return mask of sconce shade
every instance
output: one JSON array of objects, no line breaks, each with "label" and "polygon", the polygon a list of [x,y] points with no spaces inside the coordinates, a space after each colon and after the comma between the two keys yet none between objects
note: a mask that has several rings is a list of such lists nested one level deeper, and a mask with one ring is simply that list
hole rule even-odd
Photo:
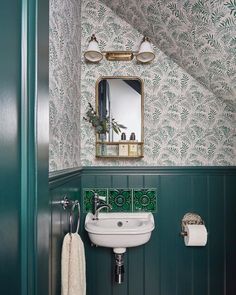
[{"label": "sconce shade", "polygon": [[151,62],[155,57],[155,55],[152,48],[149,38],[145,37],[144,38],[140,46],[139,52],[137,53],[136,57],[139,62],[146,63]]},{"label": "sconce shade", "polygon": [[97,40],[94,34],[93,34],[89,43],[88,47],[89,48],[85,51],[84,56],[88,61],[96,63],[102,60],[103,56],[99,48]]}]

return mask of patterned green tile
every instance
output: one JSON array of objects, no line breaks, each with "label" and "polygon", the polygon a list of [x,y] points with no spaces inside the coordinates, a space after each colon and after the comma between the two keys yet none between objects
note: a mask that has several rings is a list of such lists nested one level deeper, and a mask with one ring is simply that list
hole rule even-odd
[{"label": "patterned green tile", "polygon": [[141,211],[156,212],[157,208],[157,194],[155,189],[134,189],[133,192],[133,210],[134,212]]},{"label": "patterned green tile", "polygon": [[[152,212],[156,212],[157,208],[157,194],[156,189],[122,189],[118,188],[112,189],[93,189],[83,189],[83,211],[86,213],[92,211],[93,205],[93,197],[95,192],[100,196],[106,196],[106,202],[112,206],[112,212],[137,212],[141,211]],[[107,209],[103,209],[102,212],[107,212]]]},{"label": "patterned green tile", "polygon": [[92,212],[93,206],[93,197],[95,192],[100,196],[105,196],[107,201],[107,189],[83,189],[83,213]]},{"label": "patterned green tile", "polygon": [[109,203],[112,207],[112,212],[132,212],[132,190],[130,189],[109,189],[108,192],[108,197]]}]

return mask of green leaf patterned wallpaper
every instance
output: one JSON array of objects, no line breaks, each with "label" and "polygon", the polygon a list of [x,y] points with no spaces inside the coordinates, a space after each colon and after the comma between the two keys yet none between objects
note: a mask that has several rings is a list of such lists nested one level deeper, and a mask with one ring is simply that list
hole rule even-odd
[{"label": "green leaf patterned wallpaper", "polygon": [[50,50],[49,61],[49,87],[50,97],[49,101],[50,109],[50,123],[49,146],[49,159],[50,171],[59,170],[69,168],[78,167],[80,163],[79,118],[80,76],[80,2],[76,0],[65,1],[63,0],[50,0],[50,9],[49,46]]},{"label": "green leaf patterned wallpaper", "polygon": [[[79,1],[50,0],[50,147],[50,171],[82,166],[99,165],[175,166],[180,165],[236,165],[235,148],[235,108],[236,70],[235,1],[207,1],[203,0],[195,1],[141,0],[137,1],[111,0],[87,0]],[[128,161],[103,161],[95,159],[95,138],[93,129],[82,120],[88,101],[95,105],[95,82],[101,75],[133,75],[143,77],[145,85],[145,156],[142,160]],[[85,64],[83,57],[84,50],[92,33],[96,33],[102,50],[117,49],[137,49],[144,33],[150,36],[155,44],[156,57],[155,62],[149,65],[138,65],[135,61],[114,63],[104,60],[98,65]],[[104,3],[111,7],[115,12],[108,8]]]},{"label": "green leaf patterned wallpaper", "polygon": [[235,105],[236,97],[236,0],[185,0],[181,1],[161,0],[101,0],[142,34],[146,34],[151,37],[156,46],[212,92],[223,101],[230,105]]},{"label": "green leaf patterned wallpaper", "polygon": [[[166,1],[165,9],[161,10],[161,15],[157,14],[157,8],[164,6],[164,1],[145,1],[146,7],[142,1],[107,1],[118,14],[122,13],[133,24],[130,25],[100,1],[83,0],[81,9],[81,44],[82,48],[81,61],[81,113],[80,117],[81,133],[81,166],[100,165],[153,166],[235,165],[235,113],[231,102],[235,86],[231,83],[234,76],[235,56],[230,55],[229,59],[223,61],[219,48],[223,40],[215,37],[215,31],[203,29],[206,20],[201,18],[205,8],[205,1],[198,1],[196,5],[188,1],[183,1],[181,11],[178,5],[172,2]],[[85,114],[88,102],[95,106],[95,82],[101,76],[140,76],[144,81],[145,102],[144,119],[144,158],[140,160],[115,160],[109,161],[95,160],[95,139],[94,130],[82,119]],[[141,25],[151,36],[155,36],[155,44],[159,44],[162,51],[157,47],[155,48],[156,58],[154,62],[148,65],[138,65],[135,60],[131,62],[109,62],[104,59],[100,64],[88,64],[84,62],[83,53],[86,48],[91,34],[95,33],[99,41],[101,50],[136,50],[143,36],[137,30]],[[189,27],[190,23],[184,14],[189,10],[194,17],[194,23]],[[220,16],[222,12],[216,13],[214,22],[224,20]],[[219,95],[223,90],[219,85],[224,85],[224,91],[231,94],[227,96]],[[178,53],[182,56],[181,66],[176,62]],[[185,26],[189,29],[180,34],[178,29]],[[200,41],[195,35],[202,33],[205,37]],[[168,47],[171,52],[168,56],[162,52]],[[209,10],[205,14],[205,18],[208,19]],[[225,42],[234,42],[228,40],[229,36],[225,38]],[[225,66],[230,71],[225,73]],[[201,50],[208,52],[205,56]],[[228,53],[234,50],[229,47]],[[199,28],[198,22],[203,23]],[[142,15],[140,8],[144,8]],[[203,45],[203,39],[207,41]],[[212,68],[208,68],[211,62]],[[195,43],[191,44],[194,38]],[[215,1],[219,5],[220,1]],[[160,44],[156,41],[160,39]],[[197,21],[200,17],[201,21]]]}]

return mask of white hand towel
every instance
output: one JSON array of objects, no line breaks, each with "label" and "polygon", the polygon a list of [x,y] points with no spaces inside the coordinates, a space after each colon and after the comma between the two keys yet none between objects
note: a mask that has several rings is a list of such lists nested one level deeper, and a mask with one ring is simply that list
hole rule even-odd
[{"label": "white hand towel", "polygon": [[80,237],[76,232],[72,234],[68,234],[64,237],[62,249],[61,266],[61,295],[86,295],[86,287],[85,264],[85,259],[84,246],[82,241]]}]

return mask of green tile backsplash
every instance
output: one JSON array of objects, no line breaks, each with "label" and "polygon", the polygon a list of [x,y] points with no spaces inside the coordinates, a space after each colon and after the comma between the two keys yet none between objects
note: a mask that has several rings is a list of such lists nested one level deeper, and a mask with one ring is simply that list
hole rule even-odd
[{"label": "green tile backsplash", "polygon": [[134,189],[133,192],[133,211],[141,211],[156,212],[156,190],[148,189]]},{"label": "green tile backsplash", "polygon": [[100,196],[106,196],[106,202],[112,206],[112,212],[157,212],[157,190],[150,188],[141,188],[135,189],[137,188],[127,189],[118,188],[106,189],[93,189],[87,188],[89,189],[83,189],[83,211],[86,213],[91,212],[93,207],[92,203],[93,199],[93,196],[95,192]]},{"label": "green tile backsplash", "polygon": [[132,212],[132,190],[130,189],[109,189],[108,192],[108,201],[109,203],[112,207],[112,211],[115,212]]}]

